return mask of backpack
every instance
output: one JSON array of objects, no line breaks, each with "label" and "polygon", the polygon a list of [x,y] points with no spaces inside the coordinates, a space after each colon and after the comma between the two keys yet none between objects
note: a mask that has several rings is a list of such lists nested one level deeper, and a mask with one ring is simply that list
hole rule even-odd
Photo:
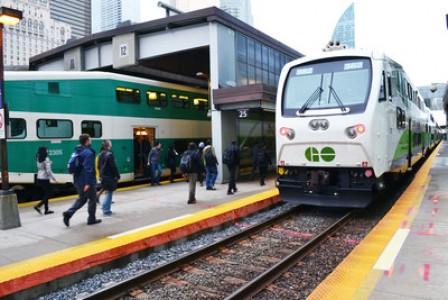
[{"label": "backpack", "polygon": [[234,154],[234,152],[232,148],[230,147],[224,151],[223,158],[223,163],[227,165],[231,165],[233,164],[235,159]]},{"label": "backpack", "polygon": [[193,153],[189,151],[185,151],[181,158],[180,163],[180,168],[181,172],[185,174],[190,172],[192,171],[193,159]]},{"label": "backpack", "polygon": [[82,169],[82,157],[80,156],[80,152],[76,150],[77,151],[73,152],[69,160],[67,165],[68,173],[74,175],[76,175],[80,173]]}]

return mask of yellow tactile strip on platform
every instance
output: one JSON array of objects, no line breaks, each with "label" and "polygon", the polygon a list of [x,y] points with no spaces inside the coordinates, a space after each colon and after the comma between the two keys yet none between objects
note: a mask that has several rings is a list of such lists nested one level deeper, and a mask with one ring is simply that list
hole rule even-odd
[{"label": "yellow tactile strip on platform", "polygon": [[435,158],[440,148],[440,144],[417,173],[414,179],[409,186],[386,215],[371,231],[364,239],[316,289],[312,293],[308,298],[309,300],[340,299],[367,299],[383,272],[378,270],[373,270],[374,265],[397,230],[401,227],[409,228],[418,210],[430,179],[429,173]]},{"label": "yellow tactile strip on platform", "polygon": [[127,253],[130,247],[144,243],[147,247],[151,247],[152,239],[157,239],[157,243],[169,242],[176,236],[186,235],[195,231],[221,223],[233,220],[237,217],[251,213],[268,205],[279,201],[277,188],[236,200],[180,218],[137,231],[133,231],[111,238],[107,237],[80,245],[16,263],[0,267],[0,297],[22,289],[24,285],[31,286],[47,281],[53,280],[57,276],[67,274],[71,271],[78,271],[93,265],[108,261]]}]

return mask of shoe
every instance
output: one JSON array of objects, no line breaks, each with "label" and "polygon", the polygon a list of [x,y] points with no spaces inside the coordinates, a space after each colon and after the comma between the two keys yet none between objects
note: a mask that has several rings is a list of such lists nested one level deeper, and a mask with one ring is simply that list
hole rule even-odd
[{"label": "shoe", "polygon": [[68,227],[70,226],[69,222],[70,220],[70,216],[66,213],[68,212],[64,212],[63,215],[63,222],[67,228]]},{"label": "shoe", "polygon": [[103,221],[100,219],[95,219],[94,221],[90,221],[86,224],[89,225],[93,225],[101,223]]},{"label": "shoe", "polygon": [[34,208],[38,213],[42,215],[42,213],[39,207],[38,206],[34,206]]},{"label": "shoe", "polygon": [[233,188],[233,193],[237,193],[238,191],[238,189],[236,187],[234,190]]},{"label": "shoe", "polygon": [[53,212],[55,211],[48,210],[47,212],[46,210],[44,214],[47,215],[55,213]]},{"label": "shoe", "polygon": [[232,195],[235,194],[231,191],[228,191],[227,194],[228,195]]},{"label": "shoe", "polygon": [[265,183],[263,182],[259,184],[261,185],[259,186],[265,186]]},{"label": "shoe", "polygon": [[196,204],[196,200],[192,200],[191,202],[190,200],[186,203],[189,204]]},{"label": "shoe", "polygon": [[103,216],[107,217],[111,217],[113,214],[113,212],[105,212],[107,213],[103,213]]}]

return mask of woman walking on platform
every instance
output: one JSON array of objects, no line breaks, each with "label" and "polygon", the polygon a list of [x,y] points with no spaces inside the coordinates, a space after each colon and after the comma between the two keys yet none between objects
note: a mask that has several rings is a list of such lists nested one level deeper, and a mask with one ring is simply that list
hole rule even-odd
[{"label": "woman walking on platform", "polygon": [[103,216],[111,216],[112,214],[111,208],[113,192],[116,190],[118,182],[120,179],[120,175],[116,163],[115,158],[112,152],[112,144],[110,140],[104,140],[101,147],[101,151],[99,155],[98,162],[98,168],[101,182],[102,190],[104,190],[106,194],[102,204]]},{"label": "woman walking on platform", "polygon": [[37,163],[37,168],[38,170],[36,179],[36,183],[42,192],[42,200],[33,208],[40,214],[42,214],[41,208],[43,204],[45,209],[44,213],[45,215],[55,213],[49,209],[48,201],[51,194],[51,187],[50,180],[57,182],[52,172],[51,167],[52,163],[48,156],[48,149],[45,147],[39,147],[36,157]]}]

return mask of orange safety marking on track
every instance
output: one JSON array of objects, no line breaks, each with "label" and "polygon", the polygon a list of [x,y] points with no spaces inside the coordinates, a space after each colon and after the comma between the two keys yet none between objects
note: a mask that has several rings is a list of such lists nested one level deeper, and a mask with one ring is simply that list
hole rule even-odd
[{"label": "orange safety marking on track", "polygon": [[[339,265],[309,296],[307,300],[323,300],[327,299],[331,300],[362,299],[367,299],[380,278],[384,275],[383,271],[373,269],[376,262],[398,229],[404,224],[409,228],[416,215],[424,196],[427,186],[430,181],[430,177],[429,173],[435,158],[440,149],[441,143],[423,165],[416,175],[412,182],[382,220],[378,223],[364,239]],[[423,272],[429,280],[430,265],[424,267]],[[410,208],[414,208],[414,212],[409,214]]]},{"label": "orange safety marking on track", "polygon": [[199,231],[216,226],[243,217],[272,205],[280,201],[278,190],[273,189],[264,192],[222,204],[216,207],[200,211],[182,218],[178,218],[149,228],[121,235],[113,239],[105,238],[27,260],[0,267],[0,298],[50,281],[112,261],[139,251],[161,245],[187,236]]}]

